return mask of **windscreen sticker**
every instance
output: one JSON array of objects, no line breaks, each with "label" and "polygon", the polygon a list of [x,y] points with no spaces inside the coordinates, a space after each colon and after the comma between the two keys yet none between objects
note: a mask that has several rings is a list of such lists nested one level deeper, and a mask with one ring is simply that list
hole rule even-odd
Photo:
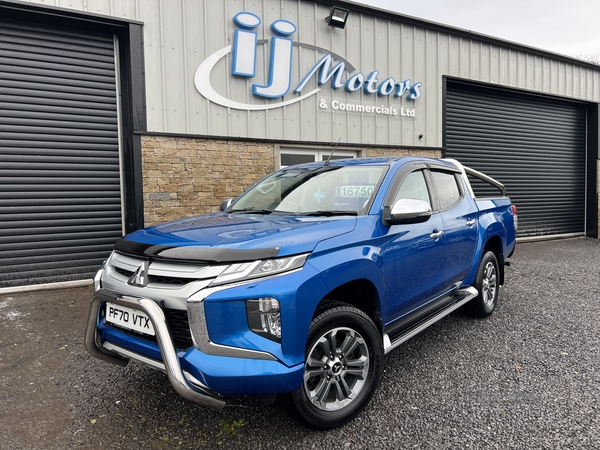
[{"label": "windscreen sticker", "polygon": [[373,194],[374,190],[374,186],[370,185],[345,185],[336,187],[335,197],[356,198],[360,198],[369,197]]}]

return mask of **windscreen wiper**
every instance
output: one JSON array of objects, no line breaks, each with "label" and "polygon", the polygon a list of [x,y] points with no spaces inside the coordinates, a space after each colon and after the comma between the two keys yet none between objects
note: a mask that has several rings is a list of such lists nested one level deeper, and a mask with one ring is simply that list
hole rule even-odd
[{"label": "windscreen wiper", "polygon": [[241,210],[233,210],[229,212],[231,213],[246,214],[260,214],[265,215],[273,213],[273,210],[267,209],[245,209]]},{"label": "windscreen wiper", "polygon": [[339,216],[348,215],[357,216],[358,212],[354,210],[322,210],[318,211],[314,211],[299,213],[296,215],[305,216]]}]

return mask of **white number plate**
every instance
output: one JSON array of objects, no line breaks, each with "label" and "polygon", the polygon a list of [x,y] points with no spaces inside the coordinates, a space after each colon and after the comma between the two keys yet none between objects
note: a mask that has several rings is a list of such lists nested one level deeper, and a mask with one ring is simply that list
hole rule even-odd
[{"label": "white number plate", "polygon": [[155,332],[152,323],[147,315],[142,311],[106,302],[106,309],[105,320],[116,325],[145,334],[155,335]]}]

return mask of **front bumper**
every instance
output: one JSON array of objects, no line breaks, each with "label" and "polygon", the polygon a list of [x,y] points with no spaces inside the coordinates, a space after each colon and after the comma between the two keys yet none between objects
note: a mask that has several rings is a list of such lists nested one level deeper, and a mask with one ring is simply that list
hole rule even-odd
[{"label": "front bumper", "polygon": [[[222,408],[226,402],[222,395],[258,395],[290,392],[302,384],[303,364],[286,365],[272,355],[268,358],[266,353],[220,345],[212,343],[206,333],[206,338],[192,347],[184,350],[175,348],[163,310],[155,301],[147,298],[121,294],[108,289],[101,289],[93,295],[90,307],[85,338],[86,349],[93,356],[114,364],[125,365],[131,359],[166,372],[171,383],[176,391],[185,398],[209,407]],[[111,303],[143,311],[150,319],[156,334],[156,343],[105,324],[102,312],[102,306],[106,301]]]},{"label": "front bumper", "polygon": [[138,359],[142,362],[165,371],[173,387],[180,395],[189,400],[210,407],[220,409],[224,407],[225,401],[216,393],[204,386],[195,377],[185,373],[180,364],[179,359],[170,334],[163,311],[154,301],[146,298],[139,298],[128,296],[120,296],[113,292],[103,289],[93,296],[90,307],[85,335],[85,347],[91,355],[108,362],[124,366],[129,362],[126,356],[135,357],[136,353],[115,345],[103,345],[98,333],[99,310],[102,304],[107,301],[119,305],[143,311],[149,316],[154,328],[158,345],[162,359],[162,363],[140,355]]}]

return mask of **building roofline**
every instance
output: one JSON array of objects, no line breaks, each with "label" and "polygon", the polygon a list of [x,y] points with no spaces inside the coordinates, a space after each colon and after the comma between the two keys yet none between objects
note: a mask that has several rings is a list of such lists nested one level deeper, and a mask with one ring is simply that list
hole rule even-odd
[{"label": "building roofline", "polygon": [[360,4],[350,0],[313,0],[317,3],[329,6],[340,6],[348,9],[352,12],[357,12],[390,20],[445,33],[498,46],[539,56],[591,69],[596,71],[600,71],[600,65],[569,56],[495,37],[481,33],[444,24],[368,5]]},{"label": "building roofline", "polygon": [[[121,17],[105,15],[81,10],[55,6],[51,5],[34,3],[28,3],[18,0],[0,0],[0,11],[5,10],[11,10],[15,12],[42,13],[47,16],[55,16],[59,18],[70,19],[75,19],[101,25],[105,25],[125,27],[131,24],[143,25],[143,22],[127,19]],[[5,15],[0,12],[0,17]]]}]

